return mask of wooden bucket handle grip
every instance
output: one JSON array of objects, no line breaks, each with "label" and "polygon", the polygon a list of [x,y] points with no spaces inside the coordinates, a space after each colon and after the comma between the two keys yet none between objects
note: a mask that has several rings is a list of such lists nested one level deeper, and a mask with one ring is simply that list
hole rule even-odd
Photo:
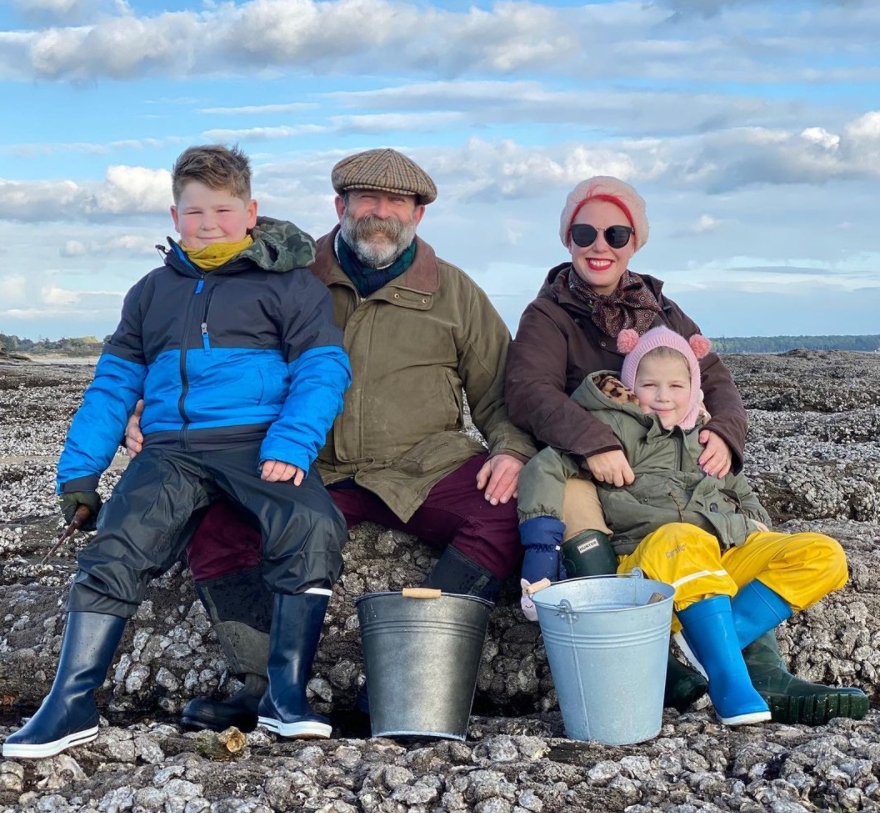
[{"label": "wooden bucket handle grip", "polygon": [[547,587],[551,586],[552,582],[546,577],[539,581],[532,584],[525,588],[525,592],[529,595],[533,595],[539,591]]},{"label": "wooden bucket handle grip", "polygon": [[425,599],[436,599],[441,597],[442,591],[439,589],[419,587],[402,588],[402,596],[406,598]]}]

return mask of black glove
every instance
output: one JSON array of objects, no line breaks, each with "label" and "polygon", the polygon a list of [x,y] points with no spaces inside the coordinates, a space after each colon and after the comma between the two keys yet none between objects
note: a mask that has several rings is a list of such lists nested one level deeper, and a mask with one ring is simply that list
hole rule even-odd
[{"label": "black glove", "polygon": [[80,528],[84,531],[92,531],[96,529],[96,520],[102,505],[102,500],[96,491],[78,491],[60,494],[59,499],[60,508],[66,523],[70,524],[78,507],[85,504],[90,510],[91,516]]}]

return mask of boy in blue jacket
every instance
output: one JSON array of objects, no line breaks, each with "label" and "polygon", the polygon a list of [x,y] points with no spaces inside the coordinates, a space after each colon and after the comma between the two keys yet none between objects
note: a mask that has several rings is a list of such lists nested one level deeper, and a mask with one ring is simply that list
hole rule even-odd
[{"label": "boy in blue jacket", "polygon": [[[188,148],[174,164],[171,214],[181,242],[170,240],[164,264],[140,280],[126,296],[119,326],[104,348],[95,376],[73,421],[58,466],[58,492],[66,521],[84,504],[97,519],[97,535],[78,557],[79,568],[67,602],[69,612],[55,682],[35,716],[3,744],[4,757],[47,757],[96,738],[99,726],[93,691],[102,685],[127,623],[143,599],[148,582],[176,562],[188,537],[184,530],[192,515],[223,494],[253,515],[262,531],[265,584],[275,594],[267,687],[258,709],[260,723],[284,737],[330,737],[329,721],[313,713],[306,699],[306,687],[331,590],[342,569],[341,549],[347,528],[312,465],[341,406],[352,376],[327,289],[306,269],[314,260],[314,241],[293,224],[257,217],[257,202],[251,198],[249,160],[238,150],[209,146]],[[103,510],[95,487],[114,455],[129,415],[140,397],[146,401],[142,419],[145,447],[128,467]]]}]

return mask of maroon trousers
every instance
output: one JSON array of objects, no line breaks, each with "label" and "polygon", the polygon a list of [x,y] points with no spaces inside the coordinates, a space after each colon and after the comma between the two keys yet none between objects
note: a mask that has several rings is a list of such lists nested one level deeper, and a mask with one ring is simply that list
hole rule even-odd
[{"label": "maroon trousers", "polygon": [[[351,527],[365,520],[412,534],[427,542],[442,546],[451,545],[466,557],[485,568],[500,580],[504,580],[514,569],[522,555],[515,499],[492,507],[476,485],[476,475],[487,459],[487,455],[478,455],[438,482],[408,522],[403,522],[374,494],[348,480],[331,486],[327,490]],[[261,541],[259,531],[231,504],[219,501],[210,508],[191,541],[188,551],[190,568],[196,581],[210,580],[255,567],[260,563]]]}]

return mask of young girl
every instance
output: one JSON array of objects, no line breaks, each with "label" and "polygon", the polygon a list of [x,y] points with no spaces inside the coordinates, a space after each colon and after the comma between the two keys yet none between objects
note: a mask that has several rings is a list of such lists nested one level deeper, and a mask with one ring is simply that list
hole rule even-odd
[{"label": "young girl", "polygon": [[[703,448],[697,439],[706,417],[701,408],[699,359],[709,351],[709,341],[697,334],[688,341],[668,328],[657,326],[640,337],[630,328],[619,333],[618,349],[626,355],[619,382],[610,372],[590,375],[571,397],[613,430],[634,473],[634,482],[621,486],[597,482],[602,509],[613,532],[612,545],[618,557],[618,574],[640,568],[646,576],[675,586],[673,631],[684,652],[708,676],[710,697],[722,724],[737,725],[770,720],[768,705],[753,687],[740,650],[796,612],[812,606],[828,593],[841,588],[847,581],[846,557],[838,542],[820,533],[783,534],[769,531],[770,520],[741,473],[718,479],[704,473],[697,462]],[[520,477],[518,499],[525,556],[523,568],[524,585],[544,577],[558,578],[558,553],[547,530],[561,525],[562,496],[566,479],[584,475],[576,461],[547,447],[526,466]],[[527,595],[522,604],[528,617],[535,614]]]}]

